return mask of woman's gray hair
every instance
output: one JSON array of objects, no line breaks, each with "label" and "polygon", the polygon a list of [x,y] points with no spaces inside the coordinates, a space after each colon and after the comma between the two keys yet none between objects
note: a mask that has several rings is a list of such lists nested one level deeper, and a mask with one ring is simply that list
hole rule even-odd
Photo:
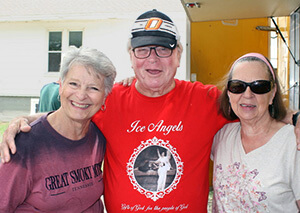
[{"label": "woman's gray hair", "polygon": [[92,69],[99,78],[104,77],[105,97],[111,92],[114,82],[116,75],[116,70],[113,64],[109,58],[103,53],[95,49],[90,48],[86,47],[82,47],[78,48],[74,46],[70,46],[69,50],[66,53],[63,58],[60,69],[60,78],[62,82],[63,82],[67,74],[71,67],[75,64],[79,64]]}]

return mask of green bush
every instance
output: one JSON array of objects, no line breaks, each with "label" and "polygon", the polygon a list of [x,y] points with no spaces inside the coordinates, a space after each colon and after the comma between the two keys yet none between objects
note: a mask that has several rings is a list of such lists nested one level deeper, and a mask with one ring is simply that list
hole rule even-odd
[{"label": "green bush", "polygon": [[8,126],[8,122],[3,122],[5,123],[0,122],[0,141],[2,141],[2,137],[3,133],[6,129]]}]

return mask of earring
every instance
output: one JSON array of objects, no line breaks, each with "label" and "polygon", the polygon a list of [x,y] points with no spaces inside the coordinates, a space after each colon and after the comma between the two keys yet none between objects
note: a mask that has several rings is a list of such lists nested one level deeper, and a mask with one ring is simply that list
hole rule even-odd
[{"label": "earring", "polygon": [[228,111],[228,115],[232,115],[232,111],[230,99],[228,96],[228,104],[229,102]]},{"label": "earring", "polygon": [[274,118],[275,114],[274,105],[273,103],[269,105],[269,112],[271,117]]},{"label": "earring", "polygon": [[106,106],[107,105],[103,104],[100,109],[101,111],[105,111],[106,110]]}]

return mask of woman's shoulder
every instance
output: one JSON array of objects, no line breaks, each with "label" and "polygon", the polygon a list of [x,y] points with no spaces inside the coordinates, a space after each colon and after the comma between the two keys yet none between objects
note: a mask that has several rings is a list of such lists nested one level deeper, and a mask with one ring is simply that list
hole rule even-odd
[{"label": "woman's shoulder", "polygon": [[223,142],[220,144],[225,144],[227,140],[228,141],[231,142],[231,138],[235,138],[239,136],[238,135],[240,131],[240,122],[236,122],[232,123],[229,123],[223,126],[216,134],[214,138],[214,146],[215,146],[221,142]]},{"label": "woman's shoulder", "polygon": [[273,128],[276,129],[274,136],[275,135],[284,136],[282,137],[289,135],[295,135],[294,132],[294,126],[290,124],[286,124],[281,122],[278,122],[279,124]]},{"label": "woman's shoulder", "polygon": [[42,138],[46,137],[46,135],[47,131],[45,131],[46,127],[45,128],[44,122],[46,122],[46,115],[43,115],[43,116],[39,118],[31,123],[30,122],[31,130],[28,132],[21,132],[17,134],[15,141],[16,141],[17,149],[20,150],[21,148],[24,149],[27,147],[32,146],[34,146],[35,143],[40,143],[40,138]]},{"label": "woman's shoulder", "polygon": [[99,137],[104,139],[105,141],[105,138],[102,132],[92,120],[90,127],[91,132],[92,132],[99,136]]},{"label": "woman's shoulder", "polygon": [[239,130],[241,126],[240,122],[231,122],[233,123],[229,123],[225,125],[219,130],[217,134],[227,134],[233,132],[235,132],[239,131]]},{"label": "woman's shoulder", "polygon": [[293,141],[292,140],[296,141],[296,137],[294,129],[295,127],[292,125],[290,124],[286,124],[282,126],[276,133],[277,136],[281,138],[286,138],[288,142],[289,141]]}]

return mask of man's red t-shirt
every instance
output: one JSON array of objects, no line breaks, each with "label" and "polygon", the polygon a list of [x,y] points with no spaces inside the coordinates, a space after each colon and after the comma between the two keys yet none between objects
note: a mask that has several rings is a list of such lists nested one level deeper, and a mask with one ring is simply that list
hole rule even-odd
[{"label": "man's red t-shirt", "polygon": [[104,164],[104,195],[106,208],[109,213],[120,212],[206,212],[209,187],[208,175],[209,165],[209,160],[213,138],[216,133],[227,121],[218,111],[217,99],[220,93],[216,87],[203,85],[199,82],[194,83],[176,80],[176,87],[166,95],[155,98],[146,97],[138,92],[134,85],[127,87],[116,85],[106,101],[107,108],[104,113],[100,111],[94,116],[93,120],[101,130],[107,139],[107,146]]}]

